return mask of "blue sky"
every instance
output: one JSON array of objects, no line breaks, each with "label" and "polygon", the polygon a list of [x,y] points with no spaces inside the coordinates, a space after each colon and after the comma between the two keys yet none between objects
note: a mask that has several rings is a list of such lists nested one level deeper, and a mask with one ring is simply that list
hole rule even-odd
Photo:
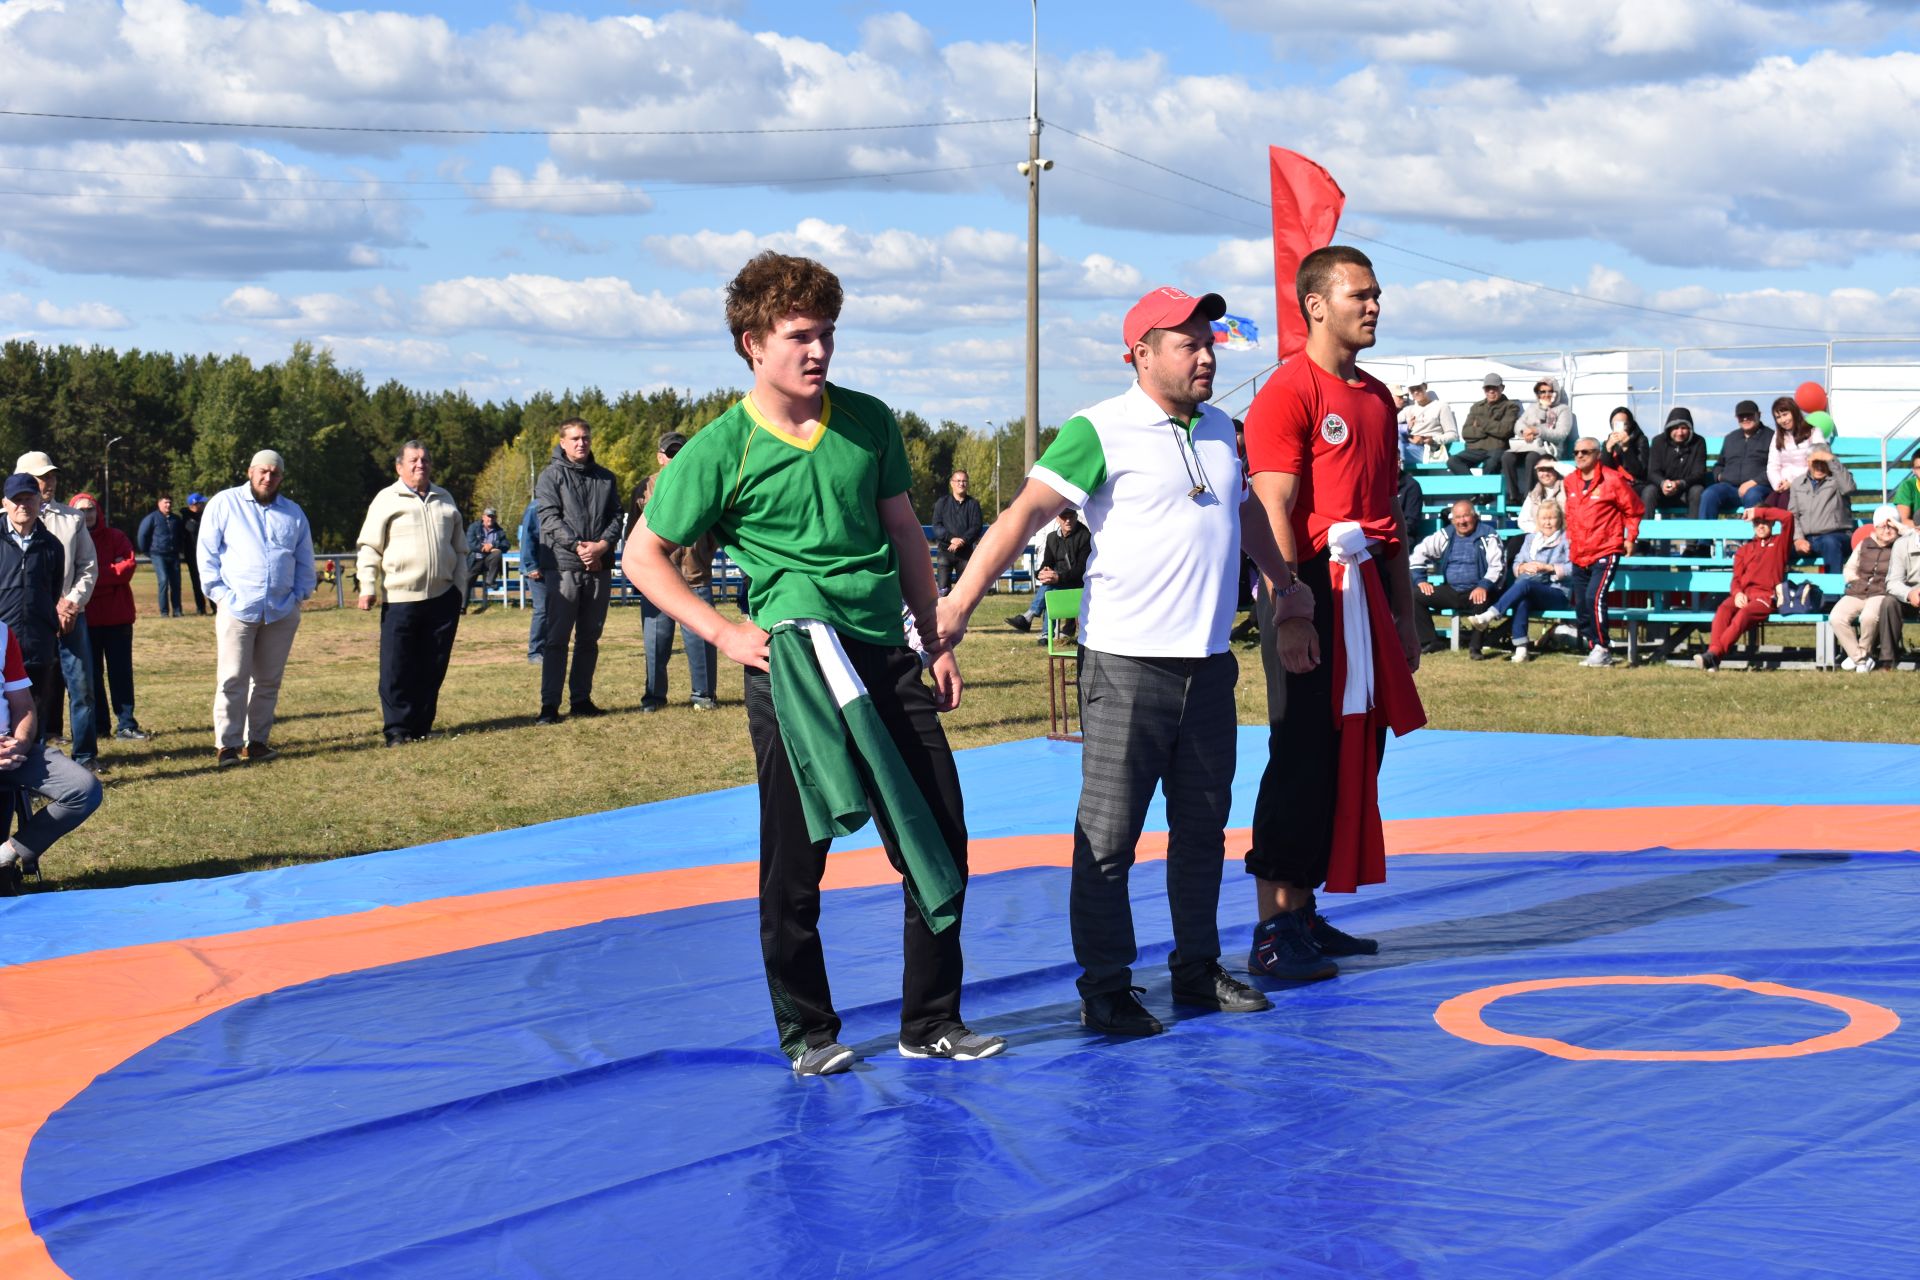
[{"label": "blue sky", "polygon": [[[532,130],[531,136],[412,136],[0,118],[0,335],[278,358],[295,339],[319,341],[368,374],[497,398],[568,386],[705,388],[742,379],[720,323],[719,289],[742,260],[766,245],[823,257],[850,288],[837,376],[931,415],[978,424],[1019,414],[1022,390],[1025,122],[932,129],[622,138],[554,134],[549,130],[807,129],[1025,115],[1028,5],[390,4],[365,11],[289,0],[0,0],[0,108],[28,111],[222,121]],[[1911,5],[1750,0],[1376,0],[1042,3],[1042,103],[1053,170],[1043,187],[1045,420],[1112,392],[1120,380],[1118,318],[1137,294],[1161,282],[1216,289],[1269,328],[1275,310],[1263,207],[1266,145],[1288,145],[1325,163],[1349,194],[1346,228],[1367,236],[1388,293],[1381,354],[1777,341],[1846,333],[1920,333],[1920,290],[1912,269],[1920,163],[1910,104],[1920,89]],[[1065,128],[1252,199],[1240,199],[1068,136]],[[1227,354],[1225,386],[1263,366],[1262,352]],[[1575,298],[1484,277],[1474,267],[1572,292]]]}]

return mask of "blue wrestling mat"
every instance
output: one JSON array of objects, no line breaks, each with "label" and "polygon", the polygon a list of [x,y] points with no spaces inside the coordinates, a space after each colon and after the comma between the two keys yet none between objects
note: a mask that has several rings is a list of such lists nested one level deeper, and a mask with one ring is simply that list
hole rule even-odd
[{"label": "blue wrestling mat", "polygon": [[[1275,1010],[1255,1015],[1170,1014],[1162,862],[1142,860],[1133,879],[1142,982],[1168,1033],[1138,1042],[1090,1036],[1077,1025],[1063,851],[1077,786],[1077,748],[1029,742],[961,754],[981,873],[968,891],[966,1019],[1011,1041],[1002,1058],[963,1065],[897,1057],[900,894],[852,850],[834,857],[821,924],[846,1040],[863,1059],[850,1076],[794,1080],[774,1043],[751,896],[754,799],[738,790],[429,848],[195,884],[29,897],[5,905],[8,1078],[45,1102],[15,1104],[21,1231],[0,1227],[0,1269],[10,1276],[972,1276],[1920,1276],[1911,1170],[1920,1142],[1913,1021],[1920,1008],[1920,861],[1891,801],[1912,795],[1920,748],[1799,743],[1667,743],[1422,732],[1388,749],[1389,882],[1322,906],[1383,946],[1326,983],[1274,990]],[[1503,831],[1479,784],[1488,757],[1592,770],[1561,847],[1481,849],[1461,833]],[[1677,816],[1756,808],[1897,829],[1862,848],[1760,847],[1754,826],[1724,821],[1728,847],[1595,846]],[[1243,968],[1252,890],[1230,858],[1219,913],[1229,968]],[[1244,826],[1263,758],[1264,734],[1245,732],[1234,821]]]}]

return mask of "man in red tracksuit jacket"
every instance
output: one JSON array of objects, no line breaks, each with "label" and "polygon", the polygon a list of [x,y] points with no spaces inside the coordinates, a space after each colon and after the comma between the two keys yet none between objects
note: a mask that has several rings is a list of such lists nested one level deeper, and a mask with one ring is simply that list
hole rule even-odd
[{"label": "man in red tracksuit jacket", "polygon": [[1619,556],[1628,553],[1637,535],[1644,508],[1626,472],[1603,465],[1598,442],[1589,436],[1577,440],[1574,453],[1576,469],[1565,478],[1563,497],[1572,571],[1569,579],[1581,640],[1591,648],[1582,665],[1596,667],[1612,666],[1606,595]]},{"label": "man in red tracksuit jacket", "polygon": [[[1788,558],[1793,546],[1793,516],[1789,511],[1760,506],[1751,512],[1755,536],[1735,554],[1731,595],[1716,609],[1708,650],[1700,658],[1703,669],[1717,670],[1723,657],[1745,633],[1765,620],[1773,610],[1777,588],[1785,580]],[[1773,530],[1776,520],[1780,526],[1777,533]]]}]

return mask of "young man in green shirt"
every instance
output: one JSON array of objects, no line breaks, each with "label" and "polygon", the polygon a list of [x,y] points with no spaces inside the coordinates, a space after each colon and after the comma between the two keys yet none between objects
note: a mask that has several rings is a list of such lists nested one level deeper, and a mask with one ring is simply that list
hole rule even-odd
[{"label": "young man in green shirt", "polygon": [[[961,951],[958,933],[968,842],[957,774],[937,713],[958,706],[962,685],[954,658],[938,644],[932,568],[921,524],[908,495],[911,478],[899,426],[882,401],[826,382],[843,294],[837,278],[818,262],[769,252],[752,259],[727,287],[727,318],[737,349],[754,373],[751,393],[691,438],[659,478],[641,524],[629,539],[622,567],[648,600],[745,668],[745,695],[761,798],[761,941],[776,1023],[796,1075],[834,1074],[849,1068],[853,1052],[841,1044],[818,935],[819,887],[829,841],[820,837],[819,796],[828,786],[815,772],[821,736],[840,746],[840,727],[811,714],[823,704],[789,692],[814,651],[840,652],[871,704],[866,742],[846,697],[835,694],[857,748],[854,791],[864,791],[890,858],[906,875],[901,1054],[969,1061],[997,1054],[1006,1042],[970,1032],[960,1020]],[[687,587],[668,555],[710,531],[748,578],[747,617],[731,624]],[[921,657],[908,646],[900,612],[903,595],[930,663],[932,689],[923,681]],[[795,648],[804,633],[813,650]]]}]

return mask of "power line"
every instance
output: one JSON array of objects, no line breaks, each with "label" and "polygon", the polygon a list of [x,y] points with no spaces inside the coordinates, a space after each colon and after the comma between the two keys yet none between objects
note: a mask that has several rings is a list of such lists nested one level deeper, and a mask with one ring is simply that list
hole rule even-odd
[{"label": "power line", "polygon": [[[1726,319],[1620,301],[1567,290],[1413,250],[1382,239],[1346,229],[1345,236],[1482,277],[1561,296],[1582,303],[1695,322],[1791,334],[1813,334],[1858,337],[1885,337],[1901,335],[1803,326],[1774,325],[1761,322]],[[1267,202],[1154,161],[1049,121],[1048,126],[1079,140],[1154,169],[1265,209]]]},{"label": "power line", "polygon": [[[501,184],[475,184],[466,195],[309,195],[293,193],[269,197],[250,195],[126,192],[65,192],[0,189],[0,196],[73,200],[109,200],[207,202],[261,202],[272,199],[294,203],[385,203],[507,201],[551,190],[572,191],[577,198],[594,194],[593,190],[581,190],[572,184],[549,186]],[[659,191],[721,189],[748,186],[781,186],[880,180],[1004,167],[1002,161],[969,165],[933,167],[872,173],[718,179],[706,181],[649,183],[638,189],[617,183],[586,184],[609,196],[620,194],[648,194]],[[500,194],[487,194],[478,189],[483,185],[501,187]],[[249,179],[227,175],[204,175],[242,181]],[[275,181],[300,181],[296,179],[261,179]]]},{"label": "power line", "polygon": [[685,137],[868,132],[978,126],[1027,121],[1025,116],[859,125],[700,129],[527,129],[344,125],[180,119],[0,109],[0,116],[4,117],[241,130],[331,132],[397,135],[445,136]]}]

